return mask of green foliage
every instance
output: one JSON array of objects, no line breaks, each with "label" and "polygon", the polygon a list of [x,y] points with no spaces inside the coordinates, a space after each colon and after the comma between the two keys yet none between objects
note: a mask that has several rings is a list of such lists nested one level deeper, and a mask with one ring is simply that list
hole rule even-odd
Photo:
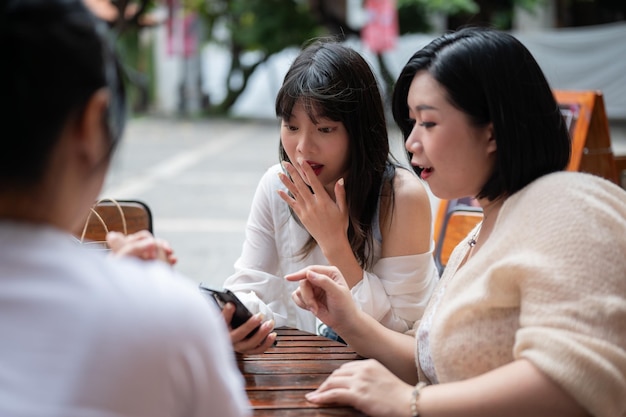
[{"label": "green foliage", "polygon": [[510,29],[513,19],[514,8],[518,6],[531,12],[541,3],[545,0],[423,0],[398,0],[400,30],[402,34],[428,31],[430,30],[426,16],[435,13],[462,20],[470,20],[479,15],[482,23],[486,23],[501,29]]},{"label": "green foliage", "polygon": [[[307,0],[183,0],[184,8],[198,13],[206,29],[206,41],[222,45],[230,51],[231,61],[226,83],[227,95],[221,103],[212,103],[210,111],[216,113],[226,113],[246,87],[248,80],[259,64],[265,62],[273,55],[290,46],[300,46],[310,39],[325,34],[320,22],[317,22],[312,14]],[[436,13],[449,16],[458,16],[462,21],[485,11],[490,24],[505,29],[511,24],[513,13],[513,7],[517,5],[532,11],[542,0],[397,0],[400,34],[430,31],[428,16]]]},{"label": "green foliage", "polygon": [[[118,10],[117,20],[109,22],[110,27],[116,41],[116,47],[124,72],[129,105],[132,112],[137,113],[145,112],[148,108],[153,91],[154,73],[154,65],[150,48],[141,44],[140,39],[141,32],[146,29],[142,19],[149,16],[150,12],[155,8],[155,0],[129,0],[122,2],[111,0],[112,5]],[[133,13],[127,13],[129,9]]]},{"label": "green foliage", "polygon": [[[206,40],[226,46],[231,53],[231,62],[227,83],[227,95],[221,103],[213,103],[211,111],[217,113],[226,113],[246,87],[249,78],[259,64],[263,63],[273,55],[290,46],[299,46],[312,38],[322,34],[322,29],[311,15],[307,2],[295,0],[186,0],[185,7],[198,13],[208,30]],[[245,54],[253,51],[258,58],[253,64],[244,64],[241,59]]]},{"label": "green foliage", "polygon": [[298,46],[312,37],[317,36],[320,32],[317,24],[310,14],[307,4],[291,0],[235,0],[231,2],[233,17],[230,21],[230,27],[233,43],[238,44],[248,50],[260,50],[269,55],[279,52],[288,46]]},{"label": "green foliage", "polygon": [[472,0],[398,0],[397,4],[399,8],[404,7],[413,7],[421,9],[426,13],[441,13],[451,15],[462,13],[476,13],[479,9],[478,3]]},{"label": "green foliage", "polygon": [[407,3],[402,5],[398,4],[398,22],[400,35],[412,33],[419,33],[430,32],[432,29],[427,19],[427,14],[423,5],[412,2],[408,0],[406,0],[401,3]]},{"label": "green foliage", "polygon": [[397,0],[400,34],[428,32],[432,29],[427,19],[427,16],[434,13],[448,15],[453,15],[463,13],[474,13],[479,10],[479,6],[472,0]]},{"label": "green foliage", "polygon": [[[512,1],[513,5],[521,7],[521,8],[530,12],[534,11],[537,6],[545,2],[547,0],[514,0]],[[618,1],[622,1],[624,0],[620,0]]]}]

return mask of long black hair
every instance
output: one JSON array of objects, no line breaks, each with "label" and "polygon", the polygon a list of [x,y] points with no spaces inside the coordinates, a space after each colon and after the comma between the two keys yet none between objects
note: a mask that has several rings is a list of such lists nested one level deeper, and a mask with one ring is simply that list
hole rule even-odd
[{"label": "long black hair", "polygon": [[[312,121],[319,116],[342,122],[349,136],[349,173],[345,181],[346,196],[349,209],[348,239],[356,258],[364,268],[371,264],[371,253],[367,255],[366,247],[372,244],[372,220],[376,212],[385,169],[389,158],[389,144],[384,109],[377,81],[370,67],[363,57],[354,50],[331,39],[318,39],[304,48],[292,64],[276,97],[276,115],[284,120],[290,119],[294,105],[298,102],[302,103]],[[278,148],[280,161],[290,161],[281,143]],[[306,255],[314,247],[315,243],[312,238],[302,251]]]}]

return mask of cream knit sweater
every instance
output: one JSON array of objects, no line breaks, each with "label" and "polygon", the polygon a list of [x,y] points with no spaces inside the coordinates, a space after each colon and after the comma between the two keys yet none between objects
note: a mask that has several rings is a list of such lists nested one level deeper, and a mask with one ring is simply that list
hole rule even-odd
[{"label": "cream knit sweater", "polygon": [[[465,240],[453,252],[440,282],[446,288],[441,301],[434,312],[429,342],[432,359],[439,382],[457,381],[476,376],[520,358],[526,358],[561,386],[593,415],[599,417],[626,417],[626,192],[612,183],[591,175],[572,172],[560,172],[543,177],[507,199],[501,209],[492,233],[481,249],[462,268],[457,269],[469,247]],[[426,378],[420,369],[420,379]]]}]

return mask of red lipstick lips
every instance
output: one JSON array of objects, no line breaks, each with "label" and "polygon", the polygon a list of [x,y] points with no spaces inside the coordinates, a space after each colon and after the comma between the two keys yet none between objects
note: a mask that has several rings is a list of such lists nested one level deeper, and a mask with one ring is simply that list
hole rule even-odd
[{"label": "red lipstick lips", "polygon": [[313,170],[316,176],[320,176],[319,175],[321,172],[324,165],[315,163],[316,162],[307,161],[307,162]]}]

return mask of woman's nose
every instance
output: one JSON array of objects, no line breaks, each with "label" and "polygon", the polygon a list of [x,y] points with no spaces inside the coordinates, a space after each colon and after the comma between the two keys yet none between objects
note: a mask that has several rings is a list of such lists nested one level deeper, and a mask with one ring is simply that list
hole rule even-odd
[{"label": "woman's nose", "polygon": [[314,150],[314,144],[312,136],[310,132],[303,131],[298,141],[296,149],[299,153],[305,154],[310,153]]},{"label": "woman's nose", "polygon": [[414,153],[420,148],[421,144],[421,143],[418,136],[417,130],[414,126],[413,128],[409,134],[405,142],[405,148],[408,152],[413,153]]}]

